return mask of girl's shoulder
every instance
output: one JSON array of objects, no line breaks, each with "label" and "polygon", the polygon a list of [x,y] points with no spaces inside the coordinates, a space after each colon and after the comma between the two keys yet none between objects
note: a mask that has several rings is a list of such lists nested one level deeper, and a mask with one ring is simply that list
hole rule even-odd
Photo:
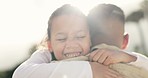
[{"label": "girl's shoulder", "polygon": [[52,58],[51,53],[48,49],[39,49],[37,50],[31,55],[30,60],[34,60],[44,62],[50,62]]}]

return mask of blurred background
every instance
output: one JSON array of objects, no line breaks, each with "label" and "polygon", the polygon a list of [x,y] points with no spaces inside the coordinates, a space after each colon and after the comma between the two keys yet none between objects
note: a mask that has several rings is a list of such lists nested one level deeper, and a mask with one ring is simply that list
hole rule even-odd
[{"label": "blurred background", "polygon": [[148,0],[0,0],[0,78],[12,78],[12,74],[16,67],[26,60],[36,48],[36,46],[42,39],[46,33],[47,23],[51,13],[57,8],[66,3],[69,3],[74,5],[78,7],[86,14],[88,13],[89,9],[90,9],[97,4],[104,3],[109,3],[114,4],[122,8],[125,13],[126,18],[125,31],[129,33],[130,37],[129,45],[128,46],[127,50],[130,51],[135,51],[143,54],[147,56],[148,56],[148,35],[145,33],[148,33]]}]

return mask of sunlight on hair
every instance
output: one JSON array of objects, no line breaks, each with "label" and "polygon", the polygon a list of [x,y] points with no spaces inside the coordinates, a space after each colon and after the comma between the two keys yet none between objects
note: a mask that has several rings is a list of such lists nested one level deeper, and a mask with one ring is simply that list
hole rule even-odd
[{"label": "sunlight on hair", "polygon": [[126,0],[122,2],[119,0],[61,0],[61,3],[64,4],[71,4],[79,8],[83,13],[87,15],[88,14],[90,9],[98,4],[106,3],[107,4],[111,4],[109,3],[114,4],[118,6],[121,6],[121,8],[130,3],[132,3],[136,1],[136,2],[140,2],[140,0],[133,0],[135,1],[130,0],[132,1]]},{"label": "sunlight on hair", "polygon": [[64,75],[63,78],[68,78],[67,75]]},{"label": "sunlight on hair", "polygon": [[[93,6],[99,3],[101,3],[101,1],[98,2],[97,0],[89,1],[91,0],[78,0],[80,1],[74,0],[67,0],[69,1],[65,0],[62,0],[63,2],[64,3],[73,5],[79,8],[83,13],[87,15],[89,10],[93,7],[95,7]],[[89,4],[88,5],[88,3],[89,3]]]},{"label": "sunlight on hair", "polygon": [[77,7],[86,15],[88,14],[90,9],[98,4],[105,3],[111,3],[120,4],[118,3],[116,2],[118,1],[110,0],[111,1],[105,0],[91,0],[93,1],[87,0],[78,0],[80,1],[74,0],[70,0],[66,1],[68,0],[63,0],[64,3],[68,3],[73,5]]}]

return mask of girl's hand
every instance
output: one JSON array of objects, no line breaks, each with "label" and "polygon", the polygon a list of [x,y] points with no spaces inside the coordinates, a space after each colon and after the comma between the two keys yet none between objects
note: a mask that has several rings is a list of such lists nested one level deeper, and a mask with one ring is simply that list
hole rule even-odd
[{"label": "girl's hand", "polygon": [[98,49],[94,51],[89,54],[89,60],[95,62],[102,63],[100,64],[108,65],[116,63],[122,63],[120,62],[128,63],[136,60],[137,58],[136,57],[122,51],[110,49],[104,48],[106,49],[101,48],[103,49]]}]

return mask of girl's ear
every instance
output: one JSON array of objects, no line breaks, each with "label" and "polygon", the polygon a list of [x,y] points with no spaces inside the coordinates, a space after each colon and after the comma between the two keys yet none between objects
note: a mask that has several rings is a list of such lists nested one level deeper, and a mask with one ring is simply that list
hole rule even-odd
[{"label": "girl's ear", "polygon": [[48,40],[47,42],[47,46],[49,51],[52,52],[51,42]]},{"label": "girl's ear", "polygon": [[124,36],[122,47],[122,49],[125,49],[127,47],[129,38],[129,34],[126,33]]}]

